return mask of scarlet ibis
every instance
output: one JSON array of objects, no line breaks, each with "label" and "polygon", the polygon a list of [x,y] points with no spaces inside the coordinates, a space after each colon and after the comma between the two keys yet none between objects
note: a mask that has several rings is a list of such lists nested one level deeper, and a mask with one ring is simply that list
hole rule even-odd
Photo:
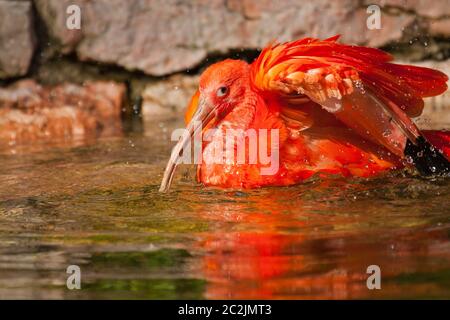
[{"label": "scarlet ibis", "polygon": [[[251,65],[244,61],[228,59],[209,66],[200,77],[199,86],[187,109],[185,117],[187,134],[180,139],[173,150],[159,191],[164,192],[169,189],[175,170],[184,149],[190,146],[191,138],[199,133],[205,135],[209,129],[208,139],[202,139],[201,163],[197,167],[197,179],[205,185],[227,188],[252,188],[264,186],[284,186],[299,183],[315,175],[341,175],[347,177],[371,177],[386,171],[414,165],[421,175],[448,175],[450,168],[450,134],[446,132],[419,130],[411,118],[421,115],[424,105],[423,98],[439,95],[447,89],[447,75],[433,69],[392,63],[392,56],[378,49],[337,43],[339,35],[323,40],[307,38],[285,43],[272,43],[266,47]],[[236,155],[224,161],[214,161],[215,151],[223,142],[224,132],[231,129],[245,133],[232,142],[232,147],[237,148],[239,139],[247,152],[246,161],[251,147],[247,133],[250,128],[259,132],[264,129],[271,133],[276,131],[277,140],[263,137],[272,144],[276,142],[276,152],[268,152],[269,157],[275,154],[279,162],[275,171],[270,174],[261,174],[261,169],[268,165],[259,159],[255,162],[239,162]]]}]

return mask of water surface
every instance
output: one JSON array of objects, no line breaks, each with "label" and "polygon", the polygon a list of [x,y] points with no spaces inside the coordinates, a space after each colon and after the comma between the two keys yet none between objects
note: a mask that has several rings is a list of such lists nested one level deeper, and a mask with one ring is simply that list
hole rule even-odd
[{"label": "water surface", "polygon": [[[70,145],[40,146],[18,146],[0,152],[0,298],[74,299],[129,298],[137,299],[280,298],[292,299],[303,298],[450,298],[450,180],[422,179],[401,173],[370,180],[313,180],[298,186],[247,191],[218,190],[202,187],[195,182],[192,168],[185,167],[178,170],[172,191],[166,195],[157,192],[171,145],[169,132],[180,123],[156,122],[146,125],[145,133],[132,132],[116,137]],[[66,268],[70,265],[79,265],[82,273],[82,289],[70,291],[66,286]],[[382,275],[381,290],[368,290],[366,285],[368,265],[379,265]]]}]

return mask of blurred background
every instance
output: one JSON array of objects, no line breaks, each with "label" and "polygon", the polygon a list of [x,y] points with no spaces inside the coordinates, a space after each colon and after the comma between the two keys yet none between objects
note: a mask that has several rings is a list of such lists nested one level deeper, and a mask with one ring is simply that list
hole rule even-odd
[{"label": "blurred background", "polygon": [[[228,57],[252,60],[270,40],[287,41],[309,36],[324,38],[340,33],[344,43],[378,47],[392,53],[398,61],[433,67],[449,74],[450,40],[450,0],[391,0],[375,1],[353,0],[331,1],[286,0],[278,1],[235,0],[189,1],[129,0],[55,0],[9,1],[0,0],[0,76],[2,87],[0,93],[0,145],[9,145],[32,140],[77,139],[101,135],[117,134],[122,128],[114,121],[135,116],[144,121],[162,116],[180,116],[197,84],[198,74],[210,63]],[[448,111],[449,99],[448,94],[428,101],[429,107],[419,122],[422,126],[439,125],[450,121]],[[380,10],[380,25],[369,28],[374,12],[367,8],[375,4]],[[80,12],[72,11],[70,5],[76,5]],[[76,22],[74,14],[79,14],[78,27]]]},{"label": "blurred background", "polygon": [[[337,1],[307,0],[0,0],[0,298],[68,299],[129,298],[145,299],[266,298],[450,298],[450,184],[448,179],[421,179],[401,172],[371,180],[312,180],[298,186],[245,191],[223,191],[197,186],[192,168],[179,168],[172,190],[168,195],[157,192],[172,144],[169,133],[183,125],[183,110],[197,86],[199,74],[211,63],[228,57],[252,61],[266,44],[272,40],[289,41],[304,37],[326,38],[341,33],[341,42],[380,48],[393,54],[398,62],[433,67],[450,75],[450,0],[341,0]],[[421,127],[450,128],[450,97],[448,93],[428,100],[424,113],[417,121]],[[366,268],[373,264],[381,266],[383,290],[368,290]],[[82,272],[81,290],[68,290],[66,267],[78,265]]]}]

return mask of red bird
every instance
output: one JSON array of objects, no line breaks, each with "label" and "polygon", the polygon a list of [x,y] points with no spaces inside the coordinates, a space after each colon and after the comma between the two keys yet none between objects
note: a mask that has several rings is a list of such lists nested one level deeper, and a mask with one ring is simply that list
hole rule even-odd
[{"label": "red bird", "polygon": [[[197,179],[205,185],[229,188],[251,188],[265,186],[284,186],[298,183],[316,174],[368,177],[406,165],[414,165],[422,175],[447,174],[450,170],[450,133],[434,131],[420,131],[411,119],[420,115],[424,105],[423,98],[442,94],[447,88],[447,76],[439,71],[415,66],[393,64],[391,55],[377,49],[336,43],[338,36],[323,40],[311,38],[280,44],[272,44],[265,48],[253,63],[229,59],[212,65],[201,75],[199,87],[192,99],[185,116],[188,132],[174,148],[163,178],[160,191],[168,191],[183,149],[190,146],[191,138],[201,130],[203,137],[202,161],[197,168]],[[261,174],[261,169],[269,166],[259,158],[256,162],[249,162],[250,143],[248,135],[242,134],[232,141],[233,153],[238,147],[238,141],[244,141],[246,163],[239,162],[234,154],[225,161],[215,161],[217,147],[223,145],[224,132],[230,129],[246,133],[250,128],[258,132],[266,128],[268,137],[276,129],[278,140],[258,136],[258,141],[266,139],[270,143],[276,143],[276,151],[265,153],[279,162],[275,171],[270,174]],[[206,133],[211,127],[217,130]],[[221,157],[229,156],[226,151]]]}]

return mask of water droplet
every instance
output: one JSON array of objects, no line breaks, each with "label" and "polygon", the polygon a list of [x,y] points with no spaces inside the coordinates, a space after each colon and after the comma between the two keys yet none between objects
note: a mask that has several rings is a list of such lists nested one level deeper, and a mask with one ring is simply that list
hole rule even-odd
[{"label": "water droplet", "polygon": [[360,80],[356,80],[355,83],[355,87],[359,89],[362,94],[365,94],[365,90],[363,82]]}]

